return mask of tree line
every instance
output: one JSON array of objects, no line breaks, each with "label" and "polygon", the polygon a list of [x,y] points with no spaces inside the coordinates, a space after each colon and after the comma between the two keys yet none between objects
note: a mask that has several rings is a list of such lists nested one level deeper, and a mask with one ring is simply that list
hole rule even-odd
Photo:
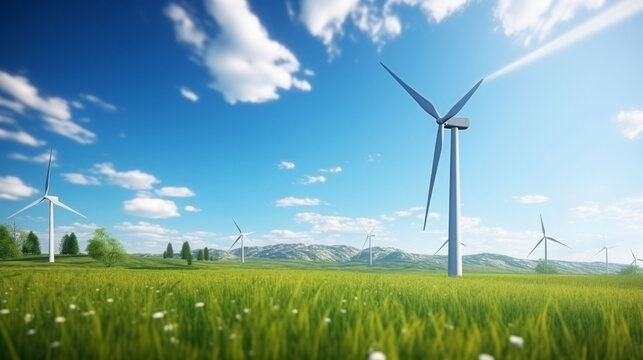
[{"label": "tree line", "polygon": [[[181,250],[179,254],[180,259],[186,260],[188,265],[191,265],[193,260],[193,255],[188,241],[185,241],[182,245]],[[199,249],[197,252],[197,256],[196,260],[202,261],[203,260],[213,260],[209,253],[209,249],[206,247],[203,249]],[[172,244],[169,241],[167,247],[163,254],[164,259],[168,258],[170,259],[175,258],[175,256]]]}]

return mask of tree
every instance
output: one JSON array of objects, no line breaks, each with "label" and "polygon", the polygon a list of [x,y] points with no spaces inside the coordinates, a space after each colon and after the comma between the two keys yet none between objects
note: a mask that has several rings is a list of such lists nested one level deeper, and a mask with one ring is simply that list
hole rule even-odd
[{"label": "tree", "polygon": [[638,273],[638,267],[634,265],[630,265],[621,269],[619,273],[623,275],[633,275]]},{"label": "tree", "polygon": [[204,251],[201,249],[199,249],[197,255],[197,260],[204,260]]},{"label": "tree", "polygon": [[209,260],[210,260],[209,254],[209,250],[206,246],[204,249],[204,260],[208,261]]},{"label": "tree", "polygon": [[554,265],[545,263],[543,260],[540,260],[537,265],[535,269],[536,273],[550,274],[554,274],[558,272],[557,268]]},{"label": "tree", "polygon": [[167,251],[164,251],[162,257],[163,255],[163,259],[166,259],[167,257]]},{"label": "tree", "polygon": [[193,257],[191,253],[192,252],[188,253],[187,258],[187,263],[188,265],[192,265],[192,263]]},{"label": "tree", "polygon": [[189,243],[186,241],[185,241],[182,246],[181,253],[180,252],[181,259],[188,259],[188,255],[192,254],[191,253],[191,251]]},{"label": "tree", "polygon": [[0,224],[0,259],[3,259],[17,257],[21,255],[20,249],[6,226]]},{"label": "tree", "polygon": [[67,251],[69,239],[69,235],[67,234],[65,234],[61,240],[59,252],[64,255],[65,254],[67,254]]},{"label": "tree", "polygon": [[113,238],[105,228],[99,228],[95,230],[94,237],[88,240],[88,244],[86,250],[89,256],[102,262],[106,267],[110,267],[115,264],[126,259],[126,253],[124,248],[120,242],[117,239]]},{"label": "tree", "polygon": [[167,258],[174,258],[174,254],[172,245],[169,241],[167,246],[166,253]]},{"label": "tree", "polygon": [[23,244],[22,250],[23,254],[39,255],[41,254],[40,245],[38,238],[31,230],[27,235],[26,240]]},{"label": "tree", "polygon": [[79,254],[79,250],[78,241],[76,236],[74,232],[72,232],[69,236],[67,252],[67,254],[72,255],[77,255]]}]

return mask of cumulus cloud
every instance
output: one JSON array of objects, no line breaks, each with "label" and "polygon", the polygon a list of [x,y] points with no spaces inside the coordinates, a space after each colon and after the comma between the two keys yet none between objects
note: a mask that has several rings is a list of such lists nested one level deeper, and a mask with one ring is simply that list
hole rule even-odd
[{"label": "cumulus cloud", "polygon": [[25,110],[25,106],[21,103],[17,101],[13,101],[2,97],[0,97],[0,107],[4,107],[9,109],[13,111],[14,112],[22,114]]},{"label": "cumulus cloud", "polygon": [[111,163],[99,163],[94,165],[92,170],[97,174],[103,175],[112,183],[127,189],[136,190],[146,190],[151,189],[154,184],[160,182],[156,177],[152,175],[139,170],[121,171],[117,171]]},{"label": "cumulus cloud", "polygon": [[124,212],[133,215],[144,217],[157,219],[164,218],[176,217],[180,216],[177,206],[173,201],[143,196],[140,196],[133,199],[125,201],[123,208]]},{"label": "cumulus cloud", "polygon": [[194,207],[196,206],[190,205],[186,205],[184,208],[185,211],[190,212],[199,212],[202,210],[199,208]]},{"label": "cumulus cloud", "polygon": [[286,170],[291,170],[295,168],[295,163],[290,161],[282,161],[277,165],[279,169]]},{"label": "cumulus cloud", "polygon": [[302,184],[307,185],[317,183],[325,183],[326,181],[325,175],[324,177],[323,175],[317,176],[310,176],[306,175],[304,179],[302,180]]},{"label": "cumulus cloud", "polygon": [[316,198],[298,198],[290,196],[280,199],[276,201],[276,207],[283,207],[304,206],[316,206],[320,204],[320,200]]},{"label": "cumulus cloud", "polygon": [[268,233],[261,236],[261,238],[269,241],[278,242],[298,242],[309,243],[314,241],[314,237],[310,233],[306,232],[299,232],[286,229],[274,229]]},{"label": "cumulus cloud", "polygon": [[309,212],[305,212],[301,213],[297,213],[294,220],[299,223],[307,223],[312,225],[312,232],[334,232],[357,233],[363,233],[365,228],[377,228],[381,223],[379,220],[370,218],[355,218],[340,216],[330,216]]},{"label": "cumulus cloud", "polygon": [[569,209],[571,210],[570,211],[580,217],[586,217],[600,214],[601,212],[599,208],[596,204],[588,203],[589,204],[579,205]]},{"label": "cumulus cloud", "polygon": [[21,144],[29,146],[36,147],[44,145],[46,142],[38,139],[26,132],[22,130],[10,131],[12,130],[7,130],[0,128],[0,139],[9,140],[14,141]]},{"label": "cumulus cloud", "polygon": [[93,176],[86,175],[79,173],[64,173],[62,174],[61,174],[67,181],[74,184],[83,185],[99,185],[100,183],[99,179]]},{"label": "cumulus cloud", "polygon": [[[19,153],[11,153],[7,156],[11,159],[22,161],[38,163],[48,163],[50,159],[50,152],[46,151],[38,155],[30,156]],[[53,151],[51,154],[51,159],[54,163],[57,159],[57,152]]]},{"label": "cumulus cloud", "polygon": [[627,111],[622,110],[616,116],[615,120],[620,131],[623,136],[630,140],[634,139],[643,132],[643,111],[639,110],[635,110]]},{"label": "cumulus cloud", "polygon": [[339,166],[335,166],[337,167],[334,167],[326,169],[320,169],[321,172],[330,173],[341,173],[343,171],[341,167]]},{"label": "cumulus cloud", "polygon": [[39,191],[32,187],[25,184],[19,177],[13,176],[0,176],[0,199],[12,200],[16,200],[34,195]]},{"label": "cumulus cloud", "polygon": [[206,7],[211,17],[217,24],[220,30],[215,37],[208,36],[187,11],[177,4],[169,4],[164,11],[174,24],[177,40],[190,46],[195,55],[199,57],[212,76],[213,80],[210,86],[223,94],[225,100],[232,105],[238,102],[259,103],[279,99],[279,90],[289,90],[293,87],[303,91],[308,91],[312,88],[307,81],[296,76],[300,69],[299,61],[288,48],[271,38],[259,19],[251,10],[246,0],[206,0]]},{"label": "cumulus cloud", "polygon": [[185,97],[187,99],[193,102],[195,102],[199,100],[199,98],[197,94],[191,90],[186,87],[181,87],[180,90],[181,95]]},{"label": "cumulus cloud", "polygon": [[66,233],[68,234],[72,232],[76,234],[79,239],[88,239],[94,236],[94,231],[100,227],[100,226],[94,223],[87,224],[85,223],[74,222],[72,225],[62,225],[56,227],[56,233]]},{"label": "cumulus cloud", "polygon": [[107,111],[112,111],[112,112],[117,110],[117,107],[114,105],[105,101],[98,97],[94,95],[82,93],[78,95],[87,101],[96,105]]},{"label": "cumulus cloud", "polygon": [[191,197],[196,195],[192,190],[187,187],[173,187],[167,186],[169,187],[162,187],[162,188],[155,191],[157,195],[171,197]]},{"label": "cumulus cloud", "polygon": [[550,199],[546,196],[542,195],[534,195],[526,194],[528,195],[518,196],[514,196],[515,201],[522,204],[535,204],[544,203],[548,201]]}]

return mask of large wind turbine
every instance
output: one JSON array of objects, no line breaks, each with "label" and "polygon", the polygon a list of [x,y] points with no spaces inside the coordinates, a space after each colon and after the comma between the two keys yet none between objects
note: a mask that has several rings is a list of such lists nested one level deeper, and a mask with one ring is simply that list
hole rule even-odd
[{"label": "large wind turbine", "polygon": [[643,259],[637,259],[631,248],[630,251],[631,249],[631,253],[633,257],[633,263],[632,261],[631,265],[638,266],[637,263],[637,261],[643,261]]},{"label": "large wind turbine", "polygon": [[418,104],[422,109],[436,120],[438,126],[433,161],[429,190],[423,229],[425,230],[428,216],[429,208],[444,137],[443,133],[445,128],[451,129],[451,152],[450,175],[449,207],[448,270],[449,276],[462,276],[462,261],[460,245],[460,183],[459,160],[459,130],[466,130],[469,126],[469,119],[453,117],[458,113],[481,84],[483,79],[479,81],[450,109],[446,115],[440,116],[433,104],[423,97],[403,81],[386,66],[382,65]]},{"label": "large wind turbine", "polygon": [[360,252],[360,255],[362,251],[363,251],[366,244],[368,241],[369,247],[369,264],[371,265],[373,264],[372,247],[372,237],[375,237],[374,233],[373,235],[373,230],[369,231],[366,231],[366,238],[363,246]]},{"label": "large wind turbine", "polygon": [[608,273],[609,273],[608,253],[608,250],[614,247],[607,247],[605,244],[603,248],[602,248],[596,253],[591,257],[593,257],[599,254],[603,251],[605,251],[605,272]]},{"label": "large wind turbine", "polygon": [[248,235],[252,234],[254,232],[245,233],[241,230],[239,226],[233,218],[233,221],[239,232],[239,235],[228,251],[230,251],[236,244],[240,239],[241,241],[241,262],[245,264],[245,262],[244,241]]},{"label": "large wind turbine", "polygon": [[54,260],[54,205],[61,207],[82,217],[86,218],[84,215],[71,208],[60,201],[58,196],[51,195],[49,194],[50,182],[50,172],[53,149],[50,151],[50,155],[45,186],[45,192],[43,197],[35,201],[24,208],[16,212],[8,217],[10,218],[48,199],[49,203],[49,262],[53,264]]},{"label": "large wind turbine", "polygon": [[563,243],[553,238],[546,236],[546,234],[542,218],[542,215],[540,215],[541,227],[543,235],[543,236],[531,251],[528,255],[527,257],[529,257],[538,246],[544,241],[545,257],[545,264],[549,263],[548,262],[548,250],[547,241],[550,240],[557,243],[562,245],[568,248],[570,248],[570,247]]}]

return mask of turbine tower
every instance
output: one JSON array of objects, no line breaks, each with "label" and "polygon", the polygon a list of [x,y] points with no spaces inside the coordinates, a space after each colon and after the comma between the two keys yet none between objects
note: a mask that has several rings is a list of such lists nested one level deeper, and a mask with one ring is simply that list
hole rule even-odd
[{"label": "turbine tower", "polygon": [[604,247],[600,249],[597,253],[592,256],[593,257],[599,254],[603,251],[605,251],[605,273],[609,273],[608,253],[608,250],[614,247],[607,247],[605,244]]},{"label": "turbine tower", "polygon": [[553,238],[546,236],[546,234],[542,218],[542,215],[540,215],[541,227],[543,235],[543,236],[528,255],[527,257],[529,257],[538,246],[544,241],[545,257],[545,264],[548,264],[548,250],[547,241],[550,240],[557,243],[562,245],[568,248],[570,248],[570,247],[563,243]]},{"label": "turbine tower", "polygon": [[369,264],[371,265],[373,264],[372,245],[372,237],[376,237],[375,236],[373,233],[373,229],[370,230],[372,231],[366,231],[366,239],[360,253],[363,251],[366,244],[368,241],[369,247]]},{"label": "turbine tower", "polygon": [[382,62],[381,64],[418,104],[423,110],[435,119],[438,126],[427,204],[425,214],[423,230],[425,230],[427,221],[430,203],[436,175],[441,152],[445,128],[451,129],[451,153],[449,199],[448,272],[449,276],[462,276],[462,260],[460,244],[460,181],[459,158],[459,130],[466,130],[469,126],[469,119],[453,117],[458,113],[481,84],[484,79],[479,80],[444,116],[440,116],[433,104],[423,97],[403,81],[387,67]]},{"label": "turbine tower", "polygon": [[33,202],[24,208],[16,212],[8,217],[10,218],[42,202],[46,200],[49,201],[49,262],[54,264],[54,205],[61,207],[86,219],[84,215],[61,202],[58,196],[51,195],[49,194],[50,182],[50,172],[53,149],[51,149],[45,185],[45,191],[43,197]]},{"label": "turbine tower", "polygon": [[633,262],[630,264],[633,265],[636,267],[638,266],[637,263],[637,261],[643,261],[643,259],[637,259],[631,248],[630,251],[631,249],[631,253],[633,257]]},{"label": "turbine tower", "polygon": [[233,221],[239,232],[239,235],[228,251],[230,251],[236,244],[240,239],[241,241],[241,263],[245,263],[244,241],[248,235],[252,234],[254,232],[245,233],[241,230],[239,226],[233,218]]}]

